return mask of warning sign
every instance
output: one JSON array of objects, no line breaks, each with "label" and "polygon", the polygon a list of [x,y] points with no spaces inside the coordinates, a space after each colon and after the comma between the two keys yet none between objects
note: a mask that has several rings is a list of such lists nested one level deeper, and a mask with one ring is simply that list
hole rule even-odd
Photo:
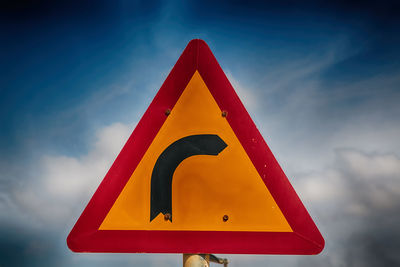
[{"label": "warning sign", "polygon": [[275,254],[317,254],[323,249],[324,240],[295,192],[206,44],[200,40],[193,40],[188,45],[86,208],[68,237],[68,245],[73,251],[106,252],[230,253]]}]

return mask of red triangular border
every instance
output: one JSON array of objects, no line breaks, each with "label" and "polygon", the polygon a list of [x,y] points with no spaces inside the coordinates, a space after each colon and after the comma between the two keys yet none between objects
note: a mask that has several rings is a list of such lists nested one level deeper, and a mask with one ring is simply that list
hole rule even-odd
[{"label": "red triangular border", "polygon": [[[224,253],[247,254],[317,254],[321,252],[324,246],[324,240],[257,128],[218,63],[208,46],[203,40],[195,39],[189,43],[113,164],[67,238],[67,244],[72,251],[79,252],[190,253]],[[156,231],[134,230],[97,230],[114,203],[166,119],[165,110],[173,108],[195,71],[197,69],[221,110],[228,111],[227,120],[259,173],[270,192],[293,230],[293,233],[283,232],[237,232],[215,231]]]}]

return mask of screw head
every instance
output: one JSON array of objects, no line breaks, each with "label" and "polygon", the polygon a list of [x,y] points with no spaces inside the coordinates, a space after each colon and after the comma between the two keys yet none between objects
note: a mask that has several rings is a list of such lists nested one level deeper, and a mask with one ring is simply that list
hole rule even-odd
[{"label": "screw head", "polygon": [[166,108],[165,113],[166,116],[170,115],[171,111],[171,109],[167,109]]},{"label": "screw head", "polygon": [[227,117],[228,113],[228,112],[224,110],[224,112],[223,110],[221,114],[222,116],[223,117]]},{"label": "screw head", "polygon": [[228,215],[224,215],[222,219],[223,219],[223,223],[224,222],[228,221],[229,218]]},{"label": "screw head", "polygon": [[164,215],[164,220],[167,221],[171,219],[171,214],[167,213]]}]

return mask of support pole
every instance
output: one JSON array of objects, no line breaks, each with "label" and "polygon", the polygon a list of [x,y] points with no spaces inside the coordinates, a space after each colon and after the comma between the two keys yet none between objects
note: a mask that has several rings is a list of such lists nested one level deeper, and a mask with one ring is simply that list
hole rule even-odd
[{"label": "support pole", "polygon": [[211,262],[222,264],[226,267],[228,266],[228,260],[224,258],[220,258],[212,254],[183,254],[183,267],[209,267]]},{"label": "support pole", "polygon": [[209,255],[207,254],[183,254],[183,267],[209,267]]}]

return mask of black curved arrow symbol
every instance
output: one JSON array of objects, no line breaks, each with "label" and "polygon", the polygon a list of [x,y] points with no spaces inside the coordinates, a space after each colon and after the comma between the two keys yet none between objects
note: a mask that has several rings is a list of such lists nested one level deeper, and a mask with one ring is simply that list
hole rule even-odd
[{"label": "black curved arrow symbol", "polygon": [[227,145],[218,135],[208,134],[204,134],[200,135],[193,135],[182,138],[174,142],[163,151],[157,160],[152,173],[151,182],[151,197],[150,220],[151,222],[159,213],[170,214],[168,218],[172,223],[172,182],[173,174],[180,163],[187,158],[196,155],[217,155],[227,147]]}]

